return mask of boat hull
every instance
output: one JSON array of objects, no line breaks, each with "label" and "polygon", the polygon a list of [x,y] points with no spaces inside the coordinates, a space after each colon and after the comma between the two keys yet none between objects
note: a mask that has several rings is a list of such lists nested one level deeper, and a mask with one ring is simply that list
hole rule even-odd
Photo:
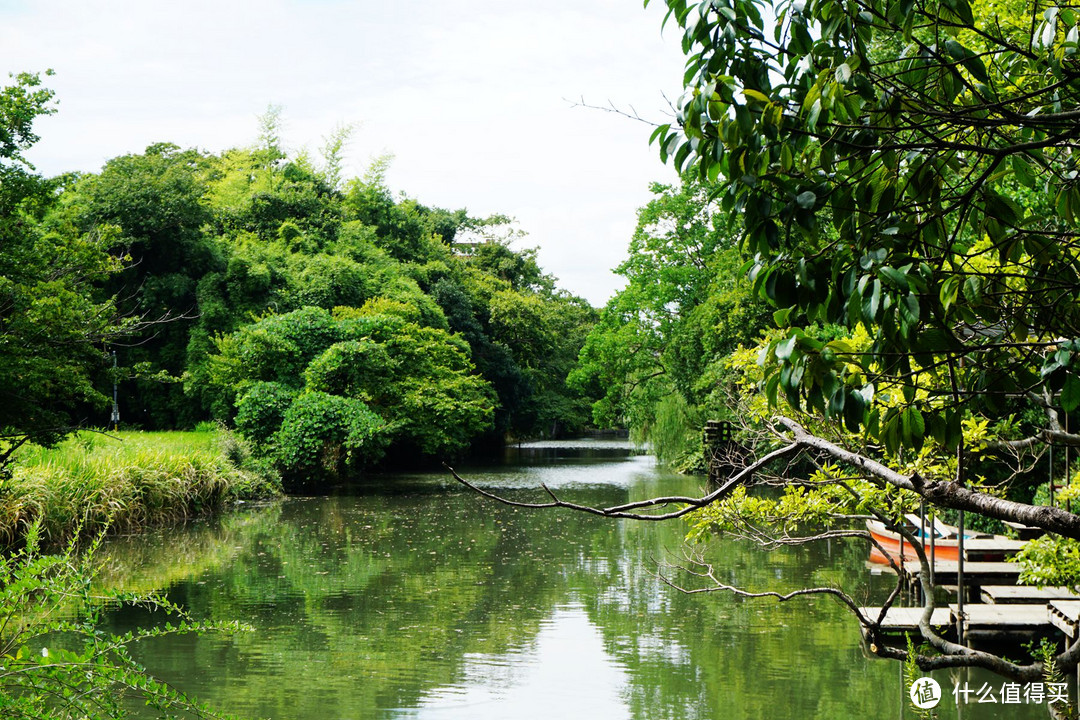
[{"label": "boat hull", "polygon": [[[877,521],[867,521],[866,526],[877,545],[871,543],[870,558],[871,562],[889,564],[890,558],[895,562],[904,562],[918,560],[916,552],[909,542]],[[972,562],[992,562],[1001,561],[1015,554],[1024,546],[1025,542],[994,535],[983,534],[965,535],[964,548],[965,560]],[[949,561],[958,561],[960,552],[958,537],[939,537],[934,540],[933,553],[934,560]],[[928,538],[923,545],[928,561],[931,556],[931,546]]]},{"label": "boat hull", "polygon": [[[897,534],[871,529],[870,534],[877,541],[877,545],[871,543],[870,562],[889,564],[889,558],[898,563],[909,561],[918,560],[917,553],[910,543],[904,540]],[[948,539],[938,539],[934,541],[933,555],[935,560],[958,561],[959,551],[957,541]],[[931,545],[927,541],[923,546],[928,560],[931,555]],[[904,550],[901,556],[901,543]]]}]

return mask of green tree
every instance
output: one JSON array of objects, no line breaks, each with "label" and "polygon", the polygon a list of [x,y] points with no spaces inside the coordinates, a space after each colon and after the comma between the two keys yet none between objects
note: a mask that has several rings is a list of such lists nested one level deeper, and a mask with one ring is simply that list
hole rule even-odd
[{"label": "green tree", "polygon": [[63,193],[60,210],[48,220],[59,227],[71,223],[78,232],[104,234],[112,228],[110,252],[125,259],[125,268],[98,285],[104,297],[116,296],[121,313],[152,319],[166,319],[170,322],[155,324],[145,336],[118,350],[120,364],[130,372],[135,367],[146,369],[123,383],[125,421],[156,428],[191,426],[198,418],[190,412],[182,387],[176,380],[185,370],[190,332],[197,314],[197,286],[200,278],[218,266],[222,260],[201,230],[211,217],[203,201],[207,188],[202,179],[205,158],[195,150],[183,150],[167,142],[149,146],[143,154],[121,156],[108,161],[99,175],[84,175]]},{"label": "green tree", "polygon": [[381,459],[385,450],[402,459],[418,452],[429,455],[461,452],[492,423],[493,399],[489,384],[474,372],[466,342],[442,329],[421,326],[393,314],[393,305],[377,302],[362,308],[338,308],[333,314],[319,307],[308,307],[280,315],[271,315],[220,338],[206,378],[220,405],[236,407],[238,429],[260,443],[293,480],[320,467],[331,473],[354,471]]},{"label": "green tree", "polygon": [[737,237],[706,186],[689,175],[677,186],[653,184],[654,198],[638,212],[638,224],[629,246],[629,257],[614,271],[627,279],[627,286],[611,299],[585,343],[571,382],[600,396],[592,408],[595,422],[608,426],[627,425],[639,439],[651,441],[655,452],[664,460],[693,463],[700,460],[700,415],[708,393],[701,383],[708,370],[741,343],[754,343],[767,321],[766,305],[753,297],[748,283],[740,276]]},{"label": "green tree", "polygon": [[102,344],[135,329],[136,321],[121,319],[112,300],[96,300],[92,288],[120,269],[119,260],[108,253],[115,235],[110,229],[86,233],[49,230],[42,225],[42,217],[55,203],[57,184],[36,176],[21,154],[38,139],[32,130],[34,118],[52,112],[53,92],[42,87],[39,74],[19,74],[0,94],[0,321],[0,471],[6,471],[14,449],[28,441],[46,445],[55,444],[83,421],[78,409],[88,403],[104,402],[91,381],[103,365]]},{"label": "green tree", "polygon": [[[1008,8],[1015,18],[975,12],[969,0],[818,0],[770,4],[761,0],[667,0],[668,20],[680,26],[687,66],[675,120],[652,133],[662,157],[705,182],[724,213],[737,218],[754,290],[771,304],[778,329],[758,349],[736,352],[729,363],[740,377],[741,417],[757,421],[759,457],[701,498],[670,498],[592,511],[615,517],[675,518],[695,512],[699,532],[733,527],[782,545],[853,537],[869,540],[859,517],[871,513],[906,535],[922,562],[923,615],[919,629],[925,650],[895,649],[882,640],[878,618],[860,612],[854,598],[836,587],[805,590],[838,598],[854,612],[880,656],[913,661],[921,668],[979,667],[1019,680],[1040,679],[1045,658],[1013,660],[944,639],[928,623],[936,601],[922,546],[903,525],[902,514],[925,502],[931,513],[958,513],[958,520],[1015,521],[1041,529],[1071,545],[1080,539],[1080,517],[1064,508],[1036,504],[1014,492],[1050,445],[1080,446],[1068,417],[1080,407],[1080,303],[1080,185],[1075,167],[1080,78],[1076,73],[1080,16],[1071,8],[1032,2]],[[1053,661],[1066,674],[1080,661],[1080,643],[1073,643]],[[987,463],[1012,464],[994,488],[976,471]],[[784,491],[755,494],[753,480],[768,477]],[[1066,558],[1073,552],[1030,552],[1029,563]],[[649,516],[647,508],[678,507]]]},{"label": "green tree", "polygon": [[[862,467],[871,476],[851,501],[822,487],[836,510],[851,511],[858,505],[892,517],[892,498],[1032,525],[1074,540],[1080,537],[1080,518],[1063,508],[1035,506],[980,487],[972,462],[1000,453],[1080,440],[1060,427],[1067,414],[1080,407],[1080,381],[1073,363],[1078,327],[1077,212],[1080,189],[1075,174],[1074,115],[1080,103],[1080,84],[1073,70],[1080,19],[1071,9],[1028,2],[1019,7],[1024,22],[999,22],[991,15],[975,14],[968,0],[929,2],[779,3],[774,7],[752,0],[695,4],[669,0],[669,13],[683,30],[687,90],[678,107],[677,124],[660,126],[653,135],[663,157],[713,183],[724,210],[740,215],[755,288],[777,308],[774,318],[784,330],[763,348],[759,386],[771,406],[806,414],[772,421],[788,453],[814,455],[826,468],[814,477],[827,486],[843,476],[842,466]],[[922,634],[932,650],[915,658],[920,667],[979,666],[1016,678],[1036,679],[1043,670],[1038,658],[1025,665],[947,642],[924,624]],[[1027,404],[1045,411],[1031,422],[1029,438],[1010,440],[1018,428],[1008,415]],[[831,339],[807,330],[816,322],[839,325],[847,337]],[[1062,669],[1076,667],[1080,645],[1057,657]],[[907,659],[907,652],[875,643],[881,655]],[[875,619],[859,617],[873,636]],[[927,592],[926,618],[933,606],[933,592]]]}]

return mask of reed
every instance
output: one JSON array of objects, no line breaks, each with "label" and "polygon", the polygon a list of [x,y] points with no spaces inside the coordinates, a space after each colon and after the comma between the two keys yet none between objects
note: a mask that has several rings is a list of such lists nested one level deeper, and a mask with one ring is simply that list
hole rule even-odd
[{"label": "reed", "polygon": [[175,523],[242,500],[280,494],[280,482],[272,470],[254,460],[244,443],[229,431],[216,428],[204,428],[190,432],[124,432],[108,433],[80,432],[54,448],[27,447],[20,449],[12,476],[0,482],[0,545],[20,545],[30,524],[39,519],[42,539],[47,544],[65,543],[76,535],[93,536],[107,526],[111,532],[131,532],[152,526]]}]

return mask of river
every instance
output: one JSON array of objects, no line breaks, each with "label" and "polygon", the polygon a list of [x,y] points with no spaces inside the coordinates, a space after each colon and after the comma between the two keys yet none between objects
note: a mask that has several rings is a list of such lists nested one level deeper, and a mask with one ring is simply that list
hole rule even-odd
[{"label": "river", "polygon": [[[173,529],[113,540],[105,547],[104,583],[130,589],[161,589],[199,620],[243,620],[255,629],[233,636],[173,636],[140,644],[132,652],[154,675],[226,712],[245,717],[305,720],[344,718],[492,719],[555,718],[691,720],[701,718],[853,719],[915,717],[902,703],[900,665],[865,657],[853,618],[833,600],[824,598],[786,602],[741,599],[725,593],[685,595],[661,583],[655,575],[659,563],[675,562],[684,551],[685,524],[619,522],[568,511],[515,509],[495,504],[459,487],[444,473],[382,475],[323,497],[293,498]],[[658,495],[696,493],[703,479],[672,475],[621,442],[534,443],[509,450],[502,462],[458,469],[480,485],[522,499],[544,500],[541,482],[569,501],[606,506]],[[789,590],[808,585],[840,584],[871,602],[884,592],[883,580],[867,573],[865,548],[843,543],[765,552],[745,542],[724,540],[708,545],[708,558],[724,581],[754,590]],[[961,706],[962,718],[1046,717],[1045,706]],[[163,621],[143,609],[123,608],[106,616],[107,630],[121,632]],[[941,717],[958,717],[956,706],[940,705]],[[1001,680],[973,673],[971,685]],[[957,679],[947,673],[936,673],[943,688]]]}]

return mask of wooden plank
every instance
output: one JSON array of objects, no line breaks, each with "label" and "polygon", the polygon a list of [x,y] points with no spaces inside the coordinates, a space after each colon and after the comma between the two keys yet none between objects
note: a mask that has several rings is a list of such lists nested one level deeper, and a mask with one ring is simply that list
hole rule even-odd
[{"label": "wooden plank", "polygon": [[1019,540],[1030,540],[1041,536],[1046,533],[1042,528],[1032,527],[1021,523],[1010,521],[1001,521],[1008,527],[1015,531]]},{"label": "wooden plank", "polygon": [[[967,630],[983,630],[1006,631],[1030,630],[1049,625],[1050,621],[1045,604],[970,604],[964,606],[965,626]],[[958,606],[954,604],[949,606],[955,619],[958,612]]]},{"label": "wooden plank", "polygon": [[1001,537],[988,537],[984,538],[965,539],[964,546],[965,559],[973,562],[992,561],[999,561],[1004,558],[1013,556],[1026,545],[1024,541]]},{"label": "wooden plank", "polygon": [[1037,603],[1044,603],[1053,600],[1080,600],[1080,596],[1070,588],[1064,587],[1045,587],[1041,588],[1028,586],[1002,585],[986,585],[981,587],[981,596],[984,602],[998,604]]},{"label": "wooden plank", "polygon": [[[1021,569],[1019,564],[1006,562],[964,562],[965,584],[972,586],[991,585],[995,584],[1000,585],[1009,582],[1015,583]],[[935,583],[957,585],[958,561],[950,561],[938,560],[934,567]],[[917,578],[921,573],[921,564],[915,561],[909,561],[904,564],[904,569],[910,576]]]},{"label": "wooden plank", "polygon": [[[886,634],[894,634],[914,632],[918,632],[918,622],[924,612],[922,607],[890,607],[887,611],[884,619],[881,623],[881,629]],[[949,608],[940,607],[934,609],[930,623],[932,627],[947,627],[951,622],[952,614]],[[876,620],[881,611],[881,607],[864,607],[859,610],[869,619]]]},{"label": "wooden plank", "polygon": [[1048,604],[1048,616],[1051,624],[1060,629],[1069,637],[1075,637],[1080,629],[1080,600],[1051,600]]}]

